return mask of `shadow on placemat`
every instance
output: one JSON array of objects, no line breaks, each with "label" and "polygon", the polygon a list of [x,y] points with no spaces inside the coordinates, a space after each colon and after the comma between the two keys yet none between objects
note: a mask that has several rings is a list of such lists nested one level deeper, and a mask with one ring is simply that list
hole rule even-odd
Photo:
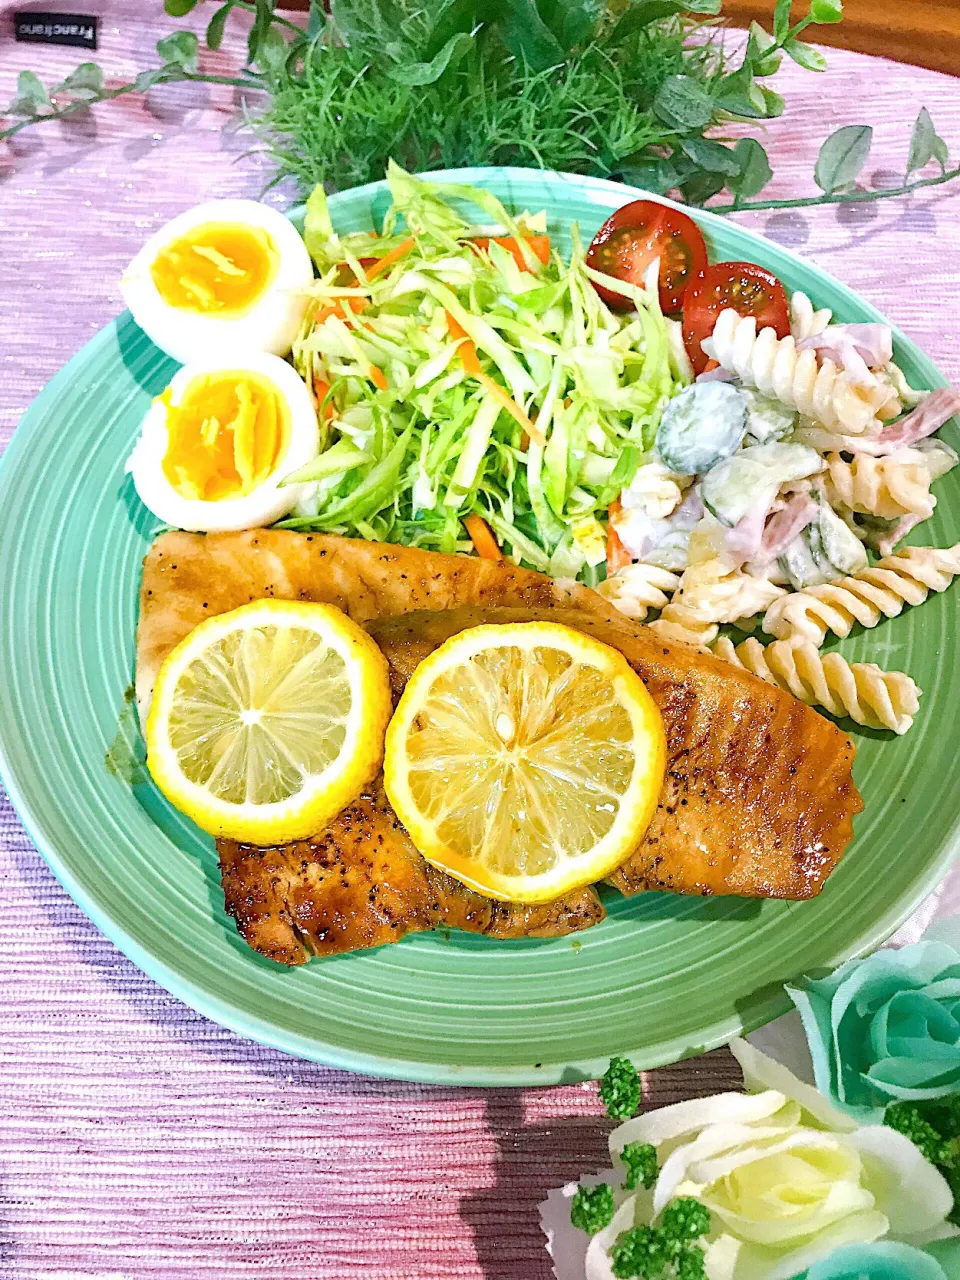
[{"label": "shadow on placemat", "polygon": [[[492,1184],[460,1199],[460,1215],[472,1231],[477,1258],[486,1280],[550,1280],[553,1274],[539,1223],[538,1206],[550,1190],[588,1174],[610,1168],[608,1136],[614,1125],[601,1116],[562,1117],[529,1124],[525,1122],[525,1095],[520,1091],[496,1091],[486,1094],[486,1124],[497,1145]],[[740,1068],[728,1050],[724,1049],[644,1074],[644,1110],[652,1110],[686,1098],[743,1088]]]},{"label": "shadow on placemat", "polygon": [[0,1175],[0,1268],[13,1262],[16,1249],[16,1244],[13,1233],[13,1209],[16,1202],[6,1194],[3,1179]]}]

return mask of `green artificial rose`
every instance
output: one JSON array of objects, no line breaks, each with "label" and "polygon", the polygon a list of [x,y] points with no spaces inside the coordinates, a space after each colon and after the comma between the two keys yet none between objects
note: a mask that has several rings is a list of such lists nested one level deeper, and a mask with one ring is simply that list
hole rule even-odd
[{"label": "green artificial rose", "polygon": [[885,1242],[848,1246],[836,1251],[810,1268],[803,1280],[947,1280],[947,1273],[937,1260],[928,1253],[909,1245]]},{"label": "green artificial rose", "polygon": [[880,1123],[886,1106],[893,1101],[927,1101],[960,1091],[960,951],[942,941],[927,941],[898,949],[884,949],[864,959],[848,962],[826,978],[786,987],[799,1012],[809,1044],[818,1088],[843,1110],[863,1123]]}]

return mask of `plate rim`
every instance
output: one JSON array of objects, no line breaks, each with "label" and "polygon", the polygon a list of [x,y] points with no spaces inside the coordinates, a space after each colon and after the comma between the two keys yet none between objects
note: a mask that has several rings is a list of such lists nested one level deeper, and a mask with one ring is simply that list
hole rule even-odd
[{"label": "plate rim", "polygon": [[[279,1030],[260,1016],[240,1012],[159,959],[121,924],[80,883],[46,831],[44,817],[26,797],[9,754],[5,720],[0,716],[0,778],[25,831],[60,884],[93,924],[149,978],[201,1015],[243,1037],[311,1062],[370,1076],[443,1086],[516,1087],[570,1083],[599,1078],[609,1058],[546,1062],[539,1066],[463,1066],[354,1051],[332,1043]],[[878,309],[829,272],[757,232],[704,209],[696,209],[632,186],[599,178],[519,166],[482,166],[434,171],[421,175],[432,181],[480,184],[484,178],[559,181],[618,197],[651,200],[682,211],[706,228],[734,226],[738,234],[762,246],[763,252],[797,262],[836,289],[856,311],[889,324]],[[652,1069],[723,1046],[735,1037],[757,1029],[793,1006],[783,989],[778,994],[760,993],[752,1013],[711,1021],[692,1050],[689,1037],[661,1041],[649,1051],[626,1051],[626,1056],[643,1057],[643,1069]],[[904,923],[960,856],[960,812],[950,832],[913,892],[894,902],[885,913],[857,935],[854,945],[822,962],[830,968],[876,949]],[[31,442],[32,421],[96,350],[108,343],[127,313],[122,313],[102,328],[52,376],[26,410],[0,458],[0,502]],[[949,384],[925,352],[892,324],[895,344],[909,348],[932,388]],[[380,193],[387,187],[384,179],[330,196],[334,218],[338,199]],[[297,205],[287,215],[296,216]]]}]

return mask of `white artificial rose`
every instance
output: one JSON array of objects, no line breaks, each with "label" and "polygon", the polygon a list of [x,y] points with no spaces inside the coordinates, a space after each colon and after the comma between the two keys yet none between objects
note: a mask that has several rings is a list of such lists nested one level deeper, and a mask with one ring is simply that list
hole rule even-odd
[{"label": "white artificial rose", "polygon": [[655,1145],[661,1170],[654,1189],[625,1197],[610,1225],[591,1240],[584,1260],[587,1280],[615,1280],[609,1253],[619,1235],[634,1226],[654,1223],[665,1207],[680,1197],[694,1197],[711,1211],[711,1231],[703,1240],[707,1280],[788,1280],[843,1245],[891,1240],[918,1245],[956,1233],[945,1221],[954,1201],[946,1180],[903,1135],[885,1126],[860,1127],[816,1091],[742,1040],[732,1045],[752,1094],[729,1093],[685,1102],[636,1117],[614,1131],[609,1142],[615,1163],[622,1148],[633,1141]]}]

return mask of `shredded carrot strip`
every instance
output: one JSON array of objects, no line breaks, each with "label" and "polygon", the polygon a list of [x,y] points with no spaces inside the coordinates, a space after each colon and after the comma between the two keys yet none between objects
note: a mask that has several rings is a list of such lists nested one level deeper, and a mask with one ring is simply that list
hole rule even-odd
[{"label": "shredded carrot strip", "polygon": [[366,271],[368,281],[372,280],[412,250],[416,242],[415,237],[410,236],[393,249],[386,253],[383,257],[376,260],[375,264]]},{"label": "shredded carrot strip", "polygon": [[485,388],[500,401],[502,406],[519,424],[530,440],[542,447],[546,446],[546,439],[537,426],[505,390],[484,373],[480,373],[477,378]]},{"label": "shredded carrot strip", "polygon": [[479,557],[502,562],[503,556],[488,522],[478,515],[466,515],[463,522]]},{"label": "shredded carrot strip", "polygon": [[707,372],[720,367],[719,361],[712,359],[708,359],[703,371]]},{"label": "shredded carrot strip", "polygon": [[369,300],[361,297],[350,297],[341,299],[321,309],[314,317],[314,325],[320,325],[333,316],[346,320],[351,318],[345,307],[355,315],[361,313],[370,305]]},{"label": "shredded carrot strip", "polygon": [[476,347],[468,337],[460,340],[460,347],[459,354],[466,372],[471,376],[479,378],[483,375],[482,367]]},{"label": "shredded carrot strip", "polygon": [[[546,265],[549,261],[551,247],[549,235],[532,235],[524,238],[527,244],[542,264]],[[510,253],[521,270],[530,271],[517,239],[513,237],[494,237],[492,242],[504,248]],[[478,248],[484,251],[488,249],[492,239],[487,237],[478,237],[474,241]]]},{"label": "shredded carrot strip", "polygon": [[524,411],[503,388],[483,372],[477,349],[457,320],[450,313],[446,312],[448,327],[452,337],[458,342],[459,354],[465,370],[469,375],[476,378],[501,404],[504,409],[519,423],[527,437],[527,445],[531,439],[541,446],[545,446],[546,440],[535,424]]},{"label": "shredded carrot strip", "polygon": [[371,364],[369,376],[371,380],[376,385],[379,390],[384,391],[387,389],[387,380],[382,370],[375,365]]},{"label": "shredded carrot strip", "polygon": [[608,574],[614,573],[632,563],[632,557],[621,541],[613,523],[614,517],[620,513],[622,507],[619,497],[611,503],[608,511],[607,560],[607,568]]},{"label": "shredded carrot strip", "polygon": [[482,373],[482,367],[477,349],[464,328],[449,311],[445,311],[448,328],[452,338],[458,343],[460,357],[466,371],[470,376],[479,377]]},{"label": "shredded carrot strip", "polygon": [[315,378],[313,382],[313,388],[317,406],[324,404],[323,415],[324,419],[332,419],[335,415],[335,406],[332,398],[328,398],[330,390],[330,384],[323,380]]},{"label": "shredded carrot strip", "polygon": [[467,332],[453,315],[446,309],[445,314],[449,333],[454,340],[462,340],[468,338]]}]

